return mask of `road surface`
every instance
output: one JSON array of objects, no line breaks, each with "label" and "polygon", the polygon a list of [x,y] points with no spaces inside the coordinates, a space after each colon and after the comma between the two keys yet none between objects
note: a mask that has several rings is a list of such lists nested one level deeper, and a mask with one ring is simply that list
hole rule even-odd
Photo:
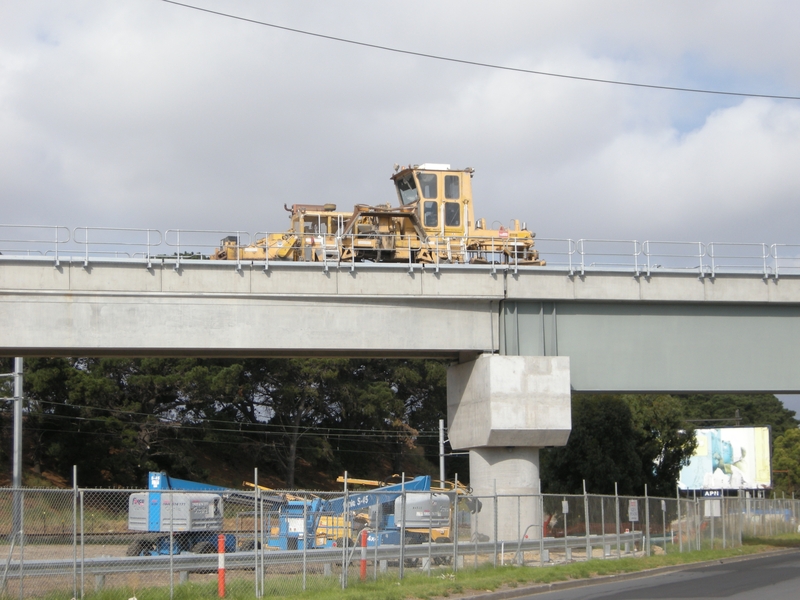
[{"label": "road surface", "polygon": [[614,581],[565,590],[533,594],[517,598],[536,600],[693,600],[722,598],[732,600],[768,599],[773,600],[800,600],[800,550],[782,554],[694,567],[675,572],[628,580]]}]

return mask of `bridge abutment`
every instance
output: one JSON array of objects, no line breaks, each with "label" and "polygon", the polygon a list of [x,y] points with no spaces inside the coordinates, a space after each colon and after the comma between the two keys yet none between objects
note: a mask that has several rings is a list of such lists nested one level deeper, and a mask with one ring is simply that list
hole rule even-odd
[{"label": "bridge abutment", "polygon": [[[474,493],[487,506],[486,498],[498,494],[497,540],[516,540],[531,526],[528,535],[535,538],[542,534],[538,500],[525,497],[539,492],[539,448],[565,445],[571,429],[570,374],[568,357],[507,356],[484,354],[475,360],[450,367],[448,371],[448,432],[453,449],[470,450],[470,483]],[[494,540],[494,520],[480,515],[473,521],[479,534]]]}]

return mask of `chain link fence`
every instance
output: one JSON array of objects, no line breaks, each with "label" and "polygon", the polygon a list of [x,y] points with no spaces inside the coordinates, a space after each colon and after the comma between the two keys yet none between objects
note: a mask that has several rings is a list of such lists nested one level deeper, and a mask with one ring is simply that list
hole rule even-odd
[{"label": "chain link fence", "polygon": [[[771,536],[798,531],[799,501],[731,496],[716,498],[663,498],[591,495],[472,496],[452,491],[429,491],[324,493],[320,492],[246,490],[221,493],[77,488],[72,490],[0,489],[0,596],[9,598],[62,597],[82,598],[111,588],[127,599],[157,587],[161,598],[189,588],[191,598],[218,597],[222,578],[228,595],[259,597],[352,586],[362,580],[397,579],[412,571],[434,574],[487,565],[542,565],[740,546],[746,536]],[[155,523],[141,521],[142,503],[161,508]]]}]

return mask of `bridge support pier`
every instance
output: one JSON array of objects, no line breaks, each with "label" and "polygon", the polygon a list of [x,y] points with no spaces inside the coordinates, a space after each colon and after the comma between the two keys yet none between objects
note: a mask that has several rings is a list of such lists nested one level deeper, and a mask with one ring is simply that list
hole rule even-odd
[{"label": "bridge support pier", "polygon": [[481,497],[484,509],[472,522],[481,538],[494,540],[494,523],[491,498],[497,492],[497,541],[517,540],[528,530],[528,538],[538,538],[542,531],[539,499],[526,497],[539,492],[539,448],[566,445],[571,427],[569,357],[502,356],[485,354],[473,361],[450,367],[448,371],[448,432],[452,448],[470,450],[470,483],[475,497]]}]

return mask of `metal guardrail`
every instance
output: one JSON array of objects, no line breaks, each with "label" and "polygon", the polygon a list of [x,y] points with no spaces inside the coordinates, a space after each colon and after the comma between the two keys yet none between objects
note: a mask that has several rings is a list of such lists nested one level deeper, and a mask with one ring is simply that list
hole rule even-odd
[{"label": "metal guardrail", "polygon": [[[669,272],[695,272],[699,278],[713,278],[720,274],[757,274],[766,279],[789,275],[800,275],[800,244],[773,243],[699,242],[660,240],[624,240],[602,239],[536,238],[535,247],[548,266],[528,268],[565,271],[571,275],[595,272],[627,272],[637,277]],[[188,260],[208,261],[223,238],[234,238],[236,249],[251,247],[251,240],[269,239],[269,232],[258,232],[254,235],[244,231],[169,229],[163,233],[156,229],[77,227],[72,230],[63,226],[0,225],[0,260],[49,260],[57,267],[62,260],[81,261],[86,268],[91,261],[105,261],[143,263],[150,269],[154,262],[173,265],[176,270]],[[526,268],[517,258],[508,259],[501,251],[509,245],[507,237],[489,241],[489,249],[484,252],[470,251],[469,256],[480,254],[485,263],[469,265],[491,271]],[[340,261],[338,252],[325,252],[315,260],[312,252],[294,264],[310,263],[326,270],[335,265],[353,270],[368,263],[357,263],[354,259]],[[222,266],[234,266],[238,271],[245,265],[263,265],[264,270],[286,261],[278,259],[243,259],[237,254],[236,260],[214,262]],[[435,254],[464,250],[464,239],[459,237],[432,242],[428,245]],[[452,264],[438,261],[424,267],[436,270]],[[413,270],[424,265],[410,261],[399,266]],[[265,248],[264,242],[255,242],[257,248]]]},{"label": "metal guardrail", "polygon": [[[84,558],[81,563],[83,571],[89,575],[105,575],[131,572],[208,571],[217,569],[219,555],[215,553],[205,554],[180,553],[172,555],[129,557],[108,557]],[[455,555],[465,558],[476,554],[485,555],[500,552],[503,544],[506,552],[534,552],[542,550],[559,551],[565,548],[583,550],[589,545],[594,548],[607,544],[637,545],[642,549],[643,535],[641,531],[613,535],[569,536],[565,538],[550,537],[526,540],[519,544],[515,542],[458,542]],[[225,569],[253,569],[257,559],[263,554],[265,568],[282,565],[295,565],[303,563],[330,564],[342,561],[342,548],[299,550],[269,550],[225,553]],[[22,572],[25,577],[47,577],[72,575],[75,568],[72,558],[56,560],[9,561],[4,580],[18,579]],[[411,560],[432,558],[449,559],[453,557],[453,544],[432,543],[428,544],[405,544],[402,555],[404,559]],[[401,548],[398,544],[367,548],[367,561],[399,561],[401,557]],[[349,563],[361,559],[360,546],[347,548],[356,552],[350,552]]]}]

